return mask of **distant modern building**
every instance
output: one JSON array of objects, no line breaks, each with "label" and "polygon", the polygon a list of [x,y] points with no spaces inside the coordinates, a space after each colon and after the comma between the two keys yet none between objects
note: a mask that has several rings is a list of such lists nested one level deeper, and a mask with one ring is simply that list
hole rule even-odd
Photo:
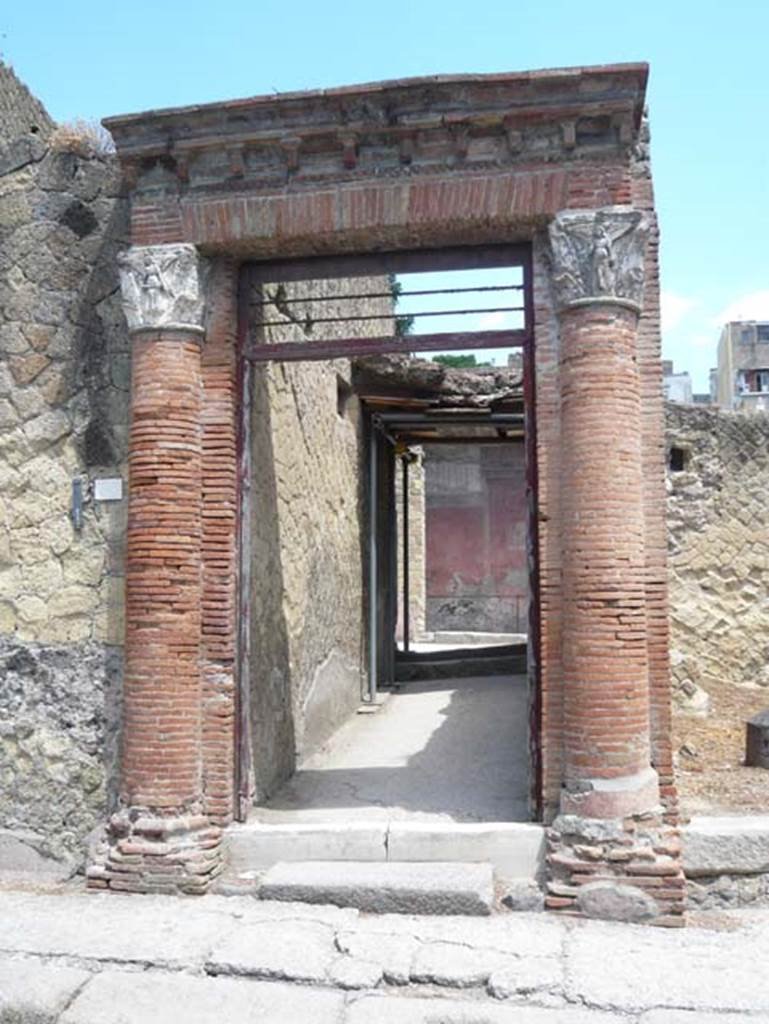
[{"label": "distant modern building", "polygon": [[714,367],[709,370],[709,383],[710,403],[714,405],[718,405],[718,368]]},{"label": "distant modern building", "polygon": [[675,373],[672,360],[663,360],[662,364],[663,372],[663,387],[666,400],[686,404],[691,404],[693,400],[692,384],[689,372]]},{"label": "distant modern building", "polygon": [[718,344],[717,401],[720,408],[746,411],[769,410],[769,321],[737,321],[724,325]]}]

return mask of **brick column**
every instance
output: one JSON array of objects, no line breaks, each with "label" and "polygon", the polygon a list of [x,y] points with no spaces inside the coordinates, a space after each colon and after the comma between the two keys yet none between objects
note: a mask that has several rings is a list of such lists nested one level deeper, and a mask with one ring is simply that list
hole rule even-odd
[{"label": "brick column", "polygon": [[676,836],[662,823],[657,774],[651,764],[646,615],[646,574],[641,402],[637,354],[637,332],[643,294],[646,221],[642,213],[626,208],[559,213],[550,230],[553,293],[559,318],[561,425],[562,431],[563,757],[561,812],[549,833],[550,906],[601,916],[672,921],[682,908],[683,887]]},{"label": "brick column", "polygon": [[199,258],[193,245],[137,246],[121,258],[121,279],[126,316],[133,340],[126,580],[126,631],[120,809],[109,821],[105,844],[87,874],[90,886],[131,891],[202,891],[219,869],[219,829],[212,828],[203,810],[201,716],[201,398],[201,349],[203,341],[203,308]]}]

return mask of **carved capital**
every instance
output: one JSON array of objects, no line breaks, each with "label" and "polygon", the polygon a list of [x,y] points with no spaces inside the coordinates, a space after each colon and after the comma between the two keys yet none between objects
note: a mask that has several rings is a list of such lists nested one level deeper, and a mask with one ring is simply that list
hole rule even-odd
[{"label": "carved capital", "polygon": [[607,207],[596,210],[563,211],[557,214],[549,228],[551,274],[557,307],[563,309],[573,305],[599,301],[614,301],[640,312],[643,303],[645,249],[649,231],[648,220],[642,212],[621,207]]},{"label": "carved capital", "polygon": [[170,244],[166,245],[135,246],[118,256],[124,314],[131,332],[176,329],[203,333],[204,303],[202,281],[202,262],[195,246],[188,244]]}]

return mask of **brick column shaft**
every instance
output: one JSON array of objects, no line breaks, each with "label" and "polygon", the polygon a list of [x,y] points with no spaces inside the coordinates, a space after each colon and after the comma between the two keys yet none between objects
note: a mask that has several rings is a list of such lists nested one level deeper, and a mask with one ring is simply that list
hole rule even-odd
[{"label": "brick column shaft", "polygon": [[[650,763],[648,678],[645,606],[645,570],[640,396],[636,352],[637,313],[616,303],[599,301],[564,310],[561,315],[561,385],[563,453],[562,529],[564,614],[563,622],[565,801],[590,805],[590,813],[598,816],[648,808],[619,806],[614,791],[588,797],[584,791],[598,780],[617,780],[648,771]],[[652,785],[651,805],[657,797]]]},{"label": "brick column shaft", "polygon": [[124,732],[120,796],[125,804],[182,813],[201,805],[201,695],[200,652],[201,623],[201,334],[179,330],[138,333],[133,340],[132,417],[129,452],[129,506],[126,571],[126,664],[124,684]]},{"label": "brick column shaft", "polygon": [[203,266],[193,245],[136,246],[120,257],[124,311],[133,340],[126,580],[126,630],[120,807],[110,818],[86,875],[92,888],[149,893],[203,893],[222,868],[221,829],[210,822],[203,791],[202,615],[203,609],[203,390],[201,349],[204,343]]},{"label": "brick column shaft", "polygon": [[547,832],[547,907],[569,913],[670,925],[681,925],[685,882],[681,868],[679,836],[663,819],[657,773],[651,763],[650,694],[647,618],[648,585],[643,426],[638,349],[639,314],[642,309],[648,218],[628,206],[562,212],[550,224],[551,280],[558,310],[560,344],[561,468],[562,663],[563,673],[563,764],[560,812]]}]

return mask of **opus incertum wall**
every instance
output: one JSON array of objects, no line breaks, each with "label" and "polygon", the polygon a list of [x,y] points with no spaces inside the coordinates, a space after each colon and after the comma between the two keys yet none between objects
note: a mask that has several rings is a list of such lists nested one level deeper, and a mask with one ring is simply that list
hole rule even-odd
[{"label": "opus incertum wall", "polygon": [[439,77],[267,97],[114,118],[107,121],[132,192],[132,246],[123,264],[123,287],[134,343],[127,560],[125,715],[120,810],[109,822],[108,840],[88,875],[94,887],[202,891],[220,868],[220,833],[237,811],[233,773],[237,690],[237,268],[240,261],[496,242],[529,242],[533,260],[535,384],[528,416],[536,423],[539,594],[538,713],[532,740],[540,764],[536,796],[548,829],[549,907],[675,924],[682,910],[683,884],[675,829],[676,811],[670,749],[661,373],[659,361],[657,238],[643,111],[647,66],[618,65],[507,75]]}]

